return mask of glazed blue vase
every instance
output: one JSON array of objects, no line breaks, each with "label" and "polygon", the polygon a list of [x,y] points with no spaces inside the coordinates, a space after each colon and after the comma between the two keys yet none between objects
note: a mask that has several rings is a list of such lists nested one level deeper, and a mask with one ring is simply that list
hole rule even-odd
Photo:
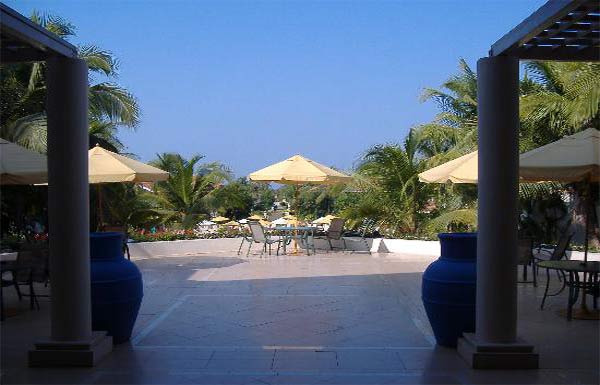
[{"label": "glazed blue vase", "polygon": [[477,239],[477,233],[442,233],[438,235],[440,240],[441,250],[441,257],[429,265],[423,275],[422,282],[422,298],[425,309],[436,339],[437,344],[450,347],[456,347],[458,338],[465,332],[475,332],[476,269]]},{"label": "glazed blue vase", "polygon": [[136,265],[123,257],[123,234],[116,232],[90,233],[91,279],[92,319],[92,330],[107,331],[112,337],[115,344],[123,343],[129,340],[136,320],[143,296],[143,284],[141,274]]}]

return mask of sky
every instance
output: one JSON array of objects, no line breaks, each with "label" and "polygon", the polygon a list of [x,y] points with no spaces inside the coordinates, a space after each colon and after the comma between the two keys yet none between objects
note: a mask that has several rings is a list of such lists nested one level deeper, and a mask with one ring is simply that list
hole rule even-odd
[{"label": "sky", "polygon": [[434,102],[421,103],[419,97],[425,87],[437,88],[458,70],[458,61],[462,56],[475,70],[477,59],[486,56],[491,45],[543,4],[545,0],[278,1],[61,1],[2,0],[9,6],[28,16],[34,10],[60,16],[75,25],[77,36],[70,41],[78,45],[94,44],[112,52],[120,60],[118,83],[137,96],[142,112],[141,123],[134,132],[124,131],[120,136],[129,151],[144,161],[155,159],[157,153],[176,152],[186,156],[202,154],[207,162],[222,161],[239,177],[298,153],[324,164],[344,170],[351,169],[370,145],[400,143],[410,128],[433,119],[437,111]]}]

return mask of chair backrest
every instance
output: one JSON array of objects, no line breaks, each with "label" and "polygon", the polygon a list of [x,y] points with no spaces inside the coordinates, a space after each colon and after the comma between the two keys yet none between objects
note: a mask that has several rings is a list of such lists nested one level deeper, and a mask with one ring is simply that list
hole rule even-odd
[{"label": "chair backrest", "polygon": [[372,232],[373,228],[375,225],[375,221],[372,219],[366,218],[368,219],[364,219],[358,230],[363,238],[368,234]]},{"label": "chair backrest", "polygon": [[524,238],[519,238],[518,243],[518,264],[523,265],[528,264],[533,258],[533,238],[527,237],[522,237]]},{"label": "chair backrest", "polygon": [[559,260],[566,256],[566,251],[568,247],[573,236],[573,231],[567,228],[567,231],[563,232],[556,246],[553,250],[551,257],[550,255],[550,260]]},{"label": "chair backrest", "polygon": [[248,223],[251,233],[252,237],[255,242],[264,242],[266,241],[266,237],[263,226],[258,222],[253,222],[253,221]]},{"label": "chair backrest", "polygon": [[46,282],[49,277],[49,266],[48,249],[32,249],[30,250],[24,250],[18,252],[16,263],[18,267],[24,266],[30,269],[17,270],[16,275],[17,281],[21,282],[28,281],[31,273],[31,278],[33,282]]},{"label": "chair backrest", "polygon": [[330,225],[327,231],[327,237],[333,239],[337,240],[340,239],[343,233],[344,226],[345,222],[345,218],[333,218],[330,223]]}]

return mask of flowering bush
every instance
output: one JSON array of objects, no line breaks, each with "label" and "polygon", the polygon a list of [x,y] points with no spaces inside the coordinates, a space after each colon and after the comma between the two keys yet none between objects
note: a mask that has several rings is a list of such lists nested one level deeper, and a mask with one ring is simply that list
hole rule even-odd
[{"label": "flowering bush", "polygon": [[137,242],[145,242],[166,241],[183,240],[204,239],[233,238],[243,236],[242,232],[238,229],[233,229],[221,227],[213,232],[199,233],[192,230],[168,230],[155,232],[153,233],[145,231],[136,231],[129,234],[129,238]]}]

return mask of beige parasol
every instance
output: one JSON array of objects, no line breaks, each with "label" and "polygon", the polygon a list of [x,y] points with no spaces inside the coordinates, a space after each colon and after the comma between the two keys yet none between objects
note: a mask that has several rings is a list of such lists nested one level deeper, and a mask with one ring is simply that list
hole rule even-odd
[{"label": "beige parasol", "polygon": [[[299,155],[295,155],[287,159],[249,174],[249,179],[256,182],[273,182],[282,184],[295,185],[295,201],[296,207],[295,214],[298,214],[298,194],[300,185],[311,184],[330,185],[349,182],[352,177]],[[296,243],[294,248],[296,249]]]},{"label": "beige parasol", "polygon": [[150,182],[163,181],[168,179],[169,173],[157,168],[127,157],[107,150],[97,145],[89,151],[89,183],[96,183],[133,182]]},{"label": "beige parasol", "polygon": [[99,228],[102,227],[102,196],[100,184],[105,183],[128,182],[154,182],[167,180],[169,176],[168,172],[116,153],[107,150],[97,145],[88,151],[88,164],[89,182],[97,184],[99,216]]},{"label": "beige parasol", "polygon": [[594,128],[589,128],[578,133],[567,136],[559,140],[520,155],[520,163],[519,172],[521,180],[535,182],[546,181],[574,182],[579,181],[600,182],[600,131]]},{"label": "beige parasol", "polygon": [[478,150],[470,153],[423,172],[418,175],[421,182],[430,183],[444,183],[448,182],[457,183],[477,183],[478,169]]},{"label": "beige parasol", "polygon": [[46,156],[0,138],[0,184],[5,185],[42,184],[47,182],[47,161]]}]

